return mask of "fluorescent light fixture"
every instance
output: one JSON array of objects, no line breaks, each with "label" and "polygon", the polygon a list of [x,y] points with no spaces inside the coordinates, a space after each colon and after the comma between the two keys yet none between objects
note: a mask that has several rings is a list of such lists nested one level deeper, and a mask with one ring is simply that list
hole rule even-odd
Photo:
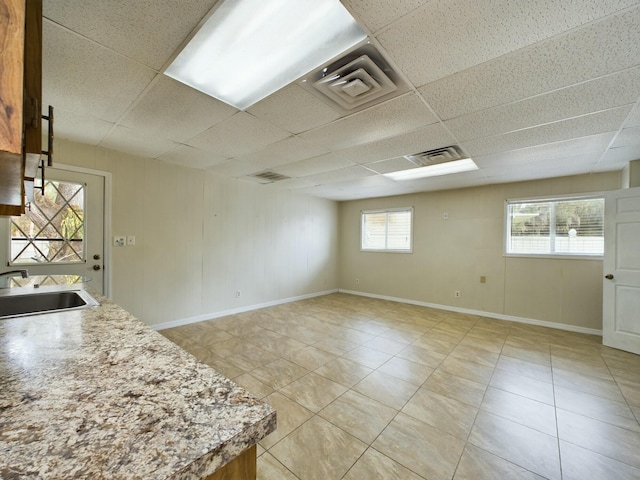
[{"label": "fluorescent light fixture", "polygon": [[164,74],[237,108],[243,110],[366,39],[366,34],[338,0],[224,0],[167,69]]},{"label": "fluorescent light fixture", "polygon": [[478,169],[477,165],[469,158],[459,160],[416,168],[398,171],[385,174],[383,175],[394,180],[409,180],[428,177],[445,175],[470,171]]}]

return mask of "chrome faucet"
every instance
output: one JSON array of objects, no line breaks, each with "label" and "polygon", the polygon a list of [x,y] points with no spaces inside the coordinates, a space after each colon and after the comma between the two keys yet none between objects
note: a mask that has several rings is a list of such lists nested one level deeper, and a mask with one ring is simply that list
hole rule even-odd
[{"label": "chrome faucet", "polygon": [[28,270],[24,269],[20,269],[22,270],[14,270],[0,273],[0,277],[5,276],[14,276],[14,274],[20,274],[22,278],[27,278],[28,276]]}]

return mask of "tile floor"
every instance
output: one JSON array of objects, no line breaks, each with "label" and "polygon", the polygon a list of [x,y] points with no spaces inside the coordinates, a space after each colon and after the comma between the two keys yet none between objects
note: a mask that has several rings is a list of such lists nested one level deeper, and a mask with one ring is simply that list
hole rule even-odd
[{"label": "tile floor", "polygon": [[640,479],[640,357],[602,346],[599,337],[342,294],[334,294],[162,331],[163,335],[277,408],[278,430],[259,443],[258,480],[299,480],[541,479]]}]

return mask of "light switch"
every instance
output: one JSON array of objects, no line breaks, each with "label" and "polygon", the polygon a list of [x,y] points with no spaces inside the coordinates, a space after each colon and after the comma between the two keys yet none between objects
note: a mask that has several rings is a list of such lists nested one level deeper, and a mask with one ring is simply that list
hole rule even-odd
[{"label": "light switch", "polygon": [[126,240],[127,242],[127,246],[135,246],[136,242],[135,236],[133,235],[129,235]]}]

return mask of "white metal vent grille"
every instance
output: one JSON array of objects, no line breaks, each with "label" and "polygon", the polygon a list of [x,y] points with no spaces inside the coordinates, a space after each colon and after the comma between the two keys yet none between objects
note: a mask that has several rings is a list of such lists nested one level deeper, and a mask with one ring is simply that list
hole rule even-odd
[{"label": "white metal vent grille", "polygon": [[405,158],[419,167],[444,163],[450,162],[467,158],[462,152],[459,147],[454,145],[452,146],[445,147],[405,156]]},{"label": "white metal vent grille", "polygon": [[291,178],[291,177],[284,175],[271,171],[266,171],[253,174],[248,176],[262,181],[262,183],[270,183],[287,179]]},{"label": "white metal vent grille", "polygon": [[368,42],[338,60],[332,62],[311,73],[301,80],[300,85],[330,105],[346,113],[351,113],[368,107],[408,91],[408,87],[393,70],[379,52]]}]

